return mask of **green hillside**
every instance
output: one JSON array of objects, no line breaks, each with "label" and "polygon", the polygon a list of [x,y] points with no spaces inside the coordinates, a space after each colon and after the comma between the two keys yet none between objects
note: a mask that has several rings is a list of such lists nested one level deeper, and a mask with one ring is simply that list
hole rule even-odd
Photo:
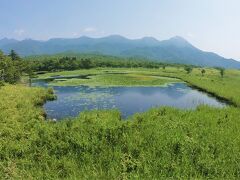
[{"label": "green hillside", "polygon": [[0,48],[6,53],[10,52],[11,48],[23,56],[36,55],[53,54],[66,52],[79,53],[96,53],[105,55],[109,55],[121,57],[130,57],[147,58],[159,62],[173,63],[186,64],[200,66],[216,67],[233,68],[240,68],[240,63],[232,59],[227,59],[216,54],[215,53],[205,52],[193,46],[189,42],[182,38],[178,36],[172,38],[168,40],[160,41],[154,38],[150,37],[145,37],[141,39],[136,39],[132,40],[118,35],[107,36],[109,37],[97,38],[92,38],[84,36],[79,38],[67,39],[61,38],[51,39],[47,41],[39,41],[28,39],[29,40],[18,41],[8,40],[6,39],[0,40]]}]

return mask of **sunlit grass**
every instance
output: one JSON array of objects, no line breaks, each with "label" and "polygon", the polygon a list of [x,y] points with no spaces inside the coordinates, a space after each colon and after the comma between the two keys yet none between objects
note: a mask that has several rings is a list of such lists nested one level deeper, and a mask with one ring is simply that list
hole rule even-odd
[{"label": "sunlit grass", "polygon": [[[31,88],[19,85],[6,85],[0,88],[0,177],[4,179],[59,179],[63,178],[74,179],[190,179],[239,179],[240,175],[240,137],[239,133],[240,125],[240,108],[233,107],[221,108],[221,109],[204,106],[199,107],[195,110],[181,110],[165,107],[152,109],[147,112],[136,114],[123,122],[120,113],[116,110],[109,110],[82,112],[79,117],[58,122],[45,121],[42,105],[46,100],[52,98],[52,91],[38,88]],[[214,93],[218,96],[223,97],[239,105],[240,101],[240,71],[228,69],[222,79],[217,69],[207,69],[203,77],[200,69],[194,69],[191,74],[187,74],[184,69],[168,67],[164,70],[160,69],[107,69],[66,72],[54,73],[60,75],[99,74],[88,80],[81,80],[87,84],[92,81],[93,84],[127,84],[131,85],[135,83],[149,84],[169,82],[169,78],[162,78],[163,76],[179,78],[207,91]],[[123,72],[131,74],[106,74],[106,71]],[[42,76],[46,78],[54,74],[46,74]],[[67,81],[74,81],[74,79],[67,79]]]},{"label": "sunlit grass", "polygon": [[100,74],[96,75],[89,76],[89,79],[81,79],[77,78],[67,79],[57,79],[49,83],[49,85],[58,86],[75,86],[79,85],[96,86],[105,86],[103,87],[110,86],[162,86],[168,84],[168,83],[179,82],[179,80],[174,78],[159,77],[146,75],[136,74],[131,73],[129,74],[114,74],[98,73]]},{"label": "sunlit grass", "polygon": [[200,107],[195,110],[179,110],[172,108],[156,108],[144,113],[137,114],[125,121],[121,121],[121,114],[116,110],[109,110],[82,112],[79,117],[58,122],[50,122],[44,121],[44,115],[40,105],[46,100],[46,92],[42,89],[19,86],[5,86],[1,91],[0,97],[5,100],[0,106],[1,110],[0,129],[0,173],[2,178],[25,179],[57,179],[61,178],[80,179],[116,179],[137,178],[141,179],[152,178],[193,178],[202,179],[209,178],[232,179],[240,176],[238,163],[240,159],[240,137],[238,131],[240,127],[240,112],[238,108],[229,107],[221,109],[204,106]]}]

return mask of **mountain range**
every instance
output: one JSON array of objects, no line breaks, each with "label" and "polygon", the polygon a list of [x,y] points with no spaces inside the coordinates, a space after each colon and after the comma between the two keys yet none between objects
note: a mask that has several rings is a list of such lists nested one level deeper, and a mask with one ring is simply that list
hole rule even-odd
[{"label": "mountain range", "polygon": [[240,69],[240,62],[232,59],[227,59],[216,54],[211,52],[206,52],[199,49],[195,47],[183,38],[178,36],[171,38],[167,40],[160,41],[152,37],[146,37],[139,39],[128,39],[124,37],[117,35],[114,35],[101,38],[92,38],[84,36],[77,38],[68,39],[66,38],[58,38],[52,39],[45,41],[41,41],[29,39],[24,40],[20,41],[13,39],[9,39],[5,38],[0,40],[0,48],[4,53],[9,53],[11,49],[15,50],[18,53],[23,56],[38,55],[49,54],[53,54],[65,52],[84,53],[97,53],[106,55],[110,55],[122,57],[137,57],[146,58],[154,61],[171,63],[188,64],[200,66],[234,68]]}]

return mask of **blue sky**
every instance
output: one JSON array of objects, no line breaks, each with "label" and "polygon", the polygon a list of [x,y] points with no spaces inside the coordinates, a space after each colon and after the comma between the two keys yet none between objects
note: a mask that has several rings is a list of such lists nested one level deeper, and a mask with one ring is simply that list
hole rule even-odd
[{"label": "blue sky", "polygon": [[152,36],[160,40],[166,39],[178,35],[184,37],[197,47],[203,50],[212,51],[229,58],[234,58],[240,60],[240,0],[0,0],[0,38],[8,37],[9,38],[23,39],[28,38],[43,40],[56,37],[67,37],[71,38],[85,35],[93,37],[97,37],[106,36],[112,34],[119,34],[129,38],[140,38],[144,36]]}]

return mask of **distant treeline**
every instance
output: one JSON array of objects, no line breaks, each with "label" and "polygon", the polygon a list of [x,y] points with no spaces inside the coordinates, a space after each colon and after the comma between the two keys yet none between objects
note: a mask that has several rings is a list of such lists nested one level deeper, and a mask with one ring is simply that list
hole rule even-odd
[{"label": "distant treeline", "polygon": [[163,63],[155,62],[144,59],[134,58],[120,58],[111,56],[97,55],[93,55],[82,54],[78,55],[61,55],[45,56],[47,55],[41,56],[35,56],[27,57],[26,60],[29,60],[31,63],[34,71],[57,71],[66,70],[87,69],[100,67],[127,68],[136,68],[140,67],[147,68],[164,68],[167,66],[183,66],[181,65],[165,64]]},{"label": "distant treeline", "polygon": [[21,58],[13,49],[10,54],[6,55],[0,50],[0,81],[9,83],[13,84],[19,81],[21,76],[24,74],[30,77],[36,72],[46,71],[50,72],[59,71],[69,70],[86,69],[102,67],[123,68],[136,68],[140,67],[145,68],[160,68],[165,69],[166,66],[184,67],[188,69],[189,73],[194,66],[175,64],[170,64],[151,61],[146,59],[134,58],[121,58],[112,56],[108,56],[95,54],[64,54],[52,55],[32,56]]}]

